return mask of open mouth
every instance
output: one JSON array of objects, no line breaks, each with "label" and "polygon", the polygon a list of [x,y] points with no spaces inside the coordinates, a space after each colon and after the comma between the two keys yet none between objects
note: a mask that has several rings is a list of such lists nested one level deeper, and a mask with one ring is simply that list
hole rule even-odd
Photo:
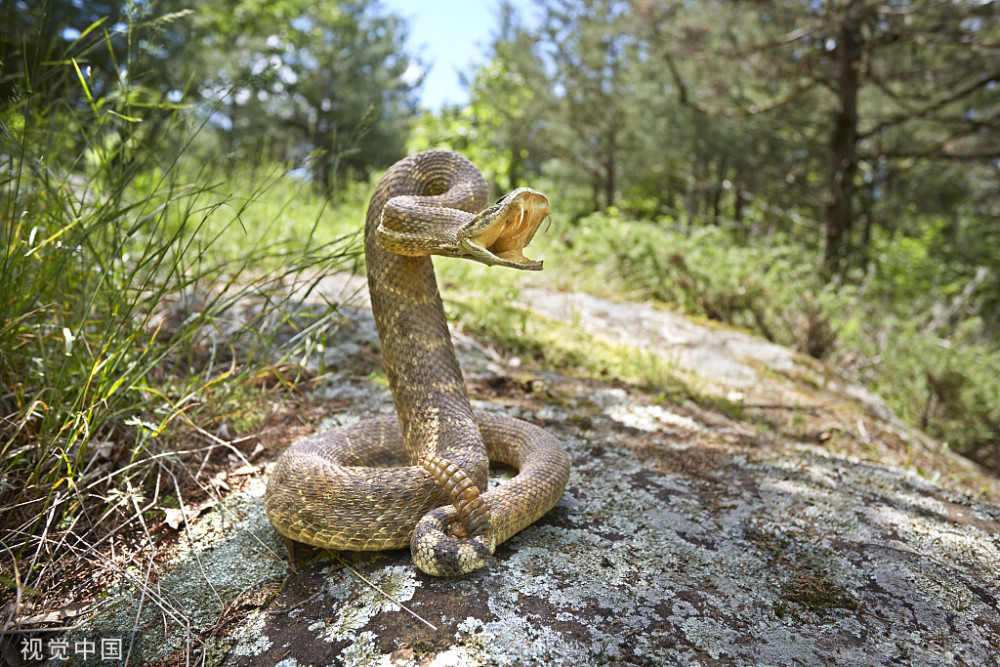
[{"label": "open mouth", "polygon": [[480,216],[487,223],[461,242],[471,256],[484,263],[528,270],[541,270],[542,262],[529,259],[523,253],[543,221],[549,216],[549,205],[545,196],[528,188],[521,188],[510,193]]}]

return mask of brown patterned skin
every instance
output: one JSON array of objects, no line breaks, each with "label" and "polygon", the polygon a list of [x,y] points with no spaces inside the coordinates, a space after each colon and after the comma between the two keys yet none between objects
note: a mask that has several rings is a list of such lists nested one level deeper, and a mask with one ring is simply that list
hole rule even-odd
[{"label": "brown patterned skin", "polygon": [[[498,545],[548,512],[561,496],[569,476],[569,460],[560,442],[535,425],[498,414],[472,411],[453,347],[429,254],[469,258],[491,265],[537,270],[542,266],[521,253],[549,212],[546,199],[527,187],[508,194],[495,205],[487,208],[485,180],[470,161],[452,152],[428,151],[403,159],[388,170],[371,199],[366,220],[365,247],[371,301],[397,417],[380,417],[322,433],[293,444],[274,466],[267,487],[264,506],[271,521],[286,538],[324,548],[350,550],[382,550],[410,546],[414,561],[426,573],[441,576],[459,575],[482,567]],[[489,459],[506,463],[518,469],[516,477],[486,494]]]}]

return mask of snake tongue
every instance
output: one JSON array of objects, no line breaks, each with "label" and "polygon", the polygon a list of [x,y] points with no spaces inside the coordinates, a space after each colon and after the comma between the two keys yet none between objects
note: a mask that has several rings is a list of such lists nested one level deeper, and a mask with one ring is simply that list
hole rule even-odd
[{"label": "snake tongue", "polygon": [[541,270],[542,262],[532,260],[524,256],[523,251],[529,244],[541,224],[549,216],[549,205],[545,196],[529,188],[520,188],[506,195],[495,205],[478,216],[471,227],[472,233],[460,243],[472,258],[490,265],[499,265],[528,270]]}]

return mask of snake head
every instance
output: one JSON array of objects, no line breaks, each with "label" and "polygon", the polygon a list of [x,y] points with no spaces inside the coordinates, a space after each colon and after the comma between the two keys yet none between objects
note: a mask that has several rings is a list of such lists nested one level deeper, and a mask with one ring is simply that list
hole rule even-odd
[{"label": "snake head", "polygon": [[457,235],[460,255],[486,264],[528,270],[542,270],[542,262],[525,258],[523,251],[529,244],[541,224],[550,214],[548,200],[543,194],[529,188],[519,188],[505,195],[494,205],[482,211],[471,219]]}]

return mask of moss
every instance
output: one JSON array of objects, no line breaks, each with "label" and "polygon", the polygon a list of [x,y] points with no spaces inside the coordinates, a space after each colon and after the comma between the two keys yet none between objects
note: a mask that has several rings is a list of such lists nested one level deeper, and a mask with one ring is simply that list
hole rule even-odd
[{"label": "moss", "polygon": [[828,578],[802,574],[791,581],[785,586],[782,597],[785,601],[799,605],[810,611],[824,613],[837,609],[856,611],[861,607],[856,600],[848,595],[844,588],[834,583]]},{"label": "moss", "polygon": [[659,393],[678,401],[689,399],[699,403],[705,399],[690,388],[667,360],[657,354],[608,341],[587,334],[578,327],[541,316],[493,299],[477,298],[460,297],[449,300],[453,313],[460,324],[474,333],[487,337],[509,354],[527,356],[547,369],[575,373],[598,379],[617,379],[631,383],[645,390]]},{"label": "moss", "polygon": [[820,563],[826,562],[826,556],[820,551],[813,549],[806,552],[798,542],[754,525],[748,525],[743,528],[744,535],[750,542],[771,555],[772,562],[787,571],[789,576],[781,588],[780,600],[772,604],[772,612],[778,619],[787,617],[802,618],[802,614],[808,612],[824,615],[838,609],[856,611],[861,607],[844,587],[834,582],[829,574],[822,571]]}]

